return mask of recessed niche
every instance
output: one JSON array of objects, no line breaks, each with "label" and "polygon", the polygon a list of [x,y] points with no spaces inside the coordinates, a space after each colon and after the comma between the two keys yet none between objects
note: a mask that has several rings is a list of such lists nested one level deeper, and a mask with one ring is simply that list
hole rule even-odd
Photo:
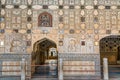
[{"label": "recessed niche", "polygon": [[0,41],[0,46],[4,46],[4,41]]},{"label": "recessed niche", "polygon": [[59,46],[63,46],[63,41],[61,39],[59,42]]},{"label": "recessed niche", "polygon": [[29,17],[27,19],[28,22],[32,21],[32,19],[33,18]]},{"label": "recessed niche", "polygon": [[43,9],[48,9],[48,6],[47,5],[43,5]]},{"label": "recessed niche", "polygon": [[71,9],[74,9],[74,6],[72,5],[68,7]]},{"label": "recessed niche", "polygon": [[61,5],[60,4],[59,9],[63,9],[63,6]]},{"label": "recessed niche", "polygon": [[94,9],[98,9],[98,6],[96,5],[95,4]]},{"label": "recessed niche", "polygon": [[5,33],[5,31],[6,30],[2,29],[1,28],[0,33]]},{"label": "recessed niche", "polygon": [[31,32],[30,28],[29,30],[28,28],[27,33],[30,34]]},{"label": "recessed niche", "polygon": [[81,5],[81,9],[84,9],[86,7],[82,6]]},{"label": "recessed niche", "polygon": [[84,46],[85,46],[85,41],[81,41],[81,45]]},{"label": "recessed niche", "polygon": [[81,17],[81,22],[85,22],[85,17]]},{"label": "recessed niche", "polygon": [[28,8],[31,9],[33,7],[30,5],[28,5]]},{"label": "recessed niche", "polygon": [[14,29],[13,32],[18,33],[18,29]]},{"label": "recessed niche", "polygon": [[110,9],[110,6],[105,6],[105,9]]},{"label": "recessed niche", "polygon": [[31,41],[27,41],[27,46],[31,46]]},{"label": "recessed niche", "polygon": [[1,8],[5,8],[5,5],[1,5]]},{"label": "recessed niche", "polygon": [[106,30],[106,34],[111,34],[111,30]]},{"label": "recessed niche", "polygon": [[14,5],[14,8],[19,8],[19,5]]},{"label": "recessed niche", "polygon": [[69,32],[70,34],[74,34],[76,32],[72,29],[70,29]]}]

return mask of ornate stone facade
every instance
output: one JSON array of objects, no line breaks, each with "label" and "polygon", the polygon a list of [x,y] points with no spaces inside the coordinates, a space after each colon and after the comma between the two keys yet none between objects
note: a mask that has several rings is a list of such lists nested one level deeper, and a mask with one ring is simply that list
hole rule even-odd
[{"label": "ornate stone facade", "polygon": [[[78,63],[82,63],[86,62],[93,63],[92,68],[94,72],[88,73],[88,75],[93,75],[98,74],[99,78],[100,76],[100,61],[99,59],[100,55],[99,46],[99,42],[103,37],[111,35],[119,35],[120,33],[120,0],[1,0],[0,3],[0,34],[0,54],[1,56],[7,53],[7,54],[13,55],[24,55],[31,54],[33,50],[33,46],[35,42],[41,39],[46,38],[47,38],[55,42],[57,46],[58,54],[60,54],[59,58],[63,58],[69,59],[73,61],[72,63],[77,63],[75,58],[79,55],[79,58],[84,57],[85,59],[81,61],[81,58]],[[44,16],[38,16],[42,14],[43,13],[47,13],[47,19],[43,19]],[[87,74],[85,73],[76,73],[72,76],[76,75]],[[1,60],[2,64],[6,63],[10,63],[5,61],[7,60]],[[9,73],[0,73],[1,77],[2,75],[6,75]],[[96,59],[91,62],[92,58],[93,57]],[[71,53],[74,54],[71,58]],[[31,58],[27,61],[31,61]],[[5,67],[1,68],[4,70]],[[95,71],[98,69],[99,72]],[[10,56],[8,55],[8,59]],[[68,74],[72,74],[72,72]],[[84,70],[83,68],[80,69]],[[30,66],[31,62],[29,64]],[[86,67],[89,68],[91,67]],[[67,74],[69,73],[64,73]]]}]

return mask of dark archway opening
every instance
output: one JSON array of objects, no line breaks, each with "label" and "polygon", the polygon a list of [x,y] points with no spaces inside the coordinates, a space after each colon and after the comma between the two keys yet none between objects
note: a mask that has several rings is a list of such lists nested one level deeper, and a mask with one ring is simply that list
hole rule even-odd
[{"label": "dark archway opening", "polygon": [[120,64],[120,46],[119,44],[118,51],[118,58],[117,56],[118,60],[118,64]]},{"label": "dark archway opening", "polygon": [[34,62],[34,70],[33,74],[34,76],[47,77],[56,77],[58,76],[57,72],[58,74],[58,63],[57,65],[58,61],[57,47],[56,43],[46,38],[45,38],[43,39],[42,39],[38,41],[34,44],[32,56],[32,62]]},{"label": "dark archway opening", "polygon": [[[103,58],[107,58],[108,60],[108,65],[109,77],[111,78],[115,77],[113,78],[116,78],[120,76],[120,35],[113,35],[105,37],[100,40],[100,53],[101,65],[101,69],[102,71],[100,72],[103,72],[103,66],[102,68],[103,64],[102,65],[103,62]],[[103,77],[103,74],[102,75]]]},{"label": "dark archway opening", "polygon": [[111,65],[118,65],[119,63],[118,62],[120,59],[119,55],[120,57],[120,36],[116,35],[113,35],[105,37],[100,40],[100,50],[101,62],[102,65],[102,59],[104,58],[108,58],[108,64]]}]

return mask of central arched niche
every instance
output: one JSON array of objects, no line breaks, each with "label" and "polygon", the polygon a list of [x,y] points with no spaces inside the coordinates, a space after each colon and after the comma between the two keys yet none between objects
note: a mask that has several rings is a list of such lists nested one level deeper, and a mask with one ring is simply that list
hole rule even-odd
[{"label": "central arched niche", "polygon": [[44,12],[40,14],[38,18],[38,26],[41,27],[52,27],[52,15],[51,14],[47,12]]},{"label": "central arched niche", "polygon": [[108,58],[108,63],[109,65],[113,65],[120,64],[120,35],[112,35],[105,37],[100,40],[100,51],[101,65],[103,61],[102,62],[103,58]]},{"label": "central arched niche", "polygon": [[[32,61],[34,61],[35,69],[34,74],[36,74],[40,76],[47,76],[45,77],[50,76],[57,76],[57,57],[58,59],[57,52],[57,46],[55,42],[46,38],[44,38],[34,43],[32,57]],[[50,71],[53,70],[53,72]],[[54,65],[56,66],[53,66]]]}]

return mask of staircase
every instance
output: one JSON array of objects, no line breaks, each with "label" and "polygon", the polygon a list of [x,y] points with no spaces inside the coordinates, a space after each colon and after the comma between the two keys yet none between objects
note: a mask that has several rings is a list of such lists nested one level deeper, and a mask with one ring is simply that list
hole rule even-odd
[{"label": "staircase", "polygon": [[109,77],[112,78],[119,78],[119,80],[120,80],[120,67],[116,66],[114,67],[110,67],[109,65]]},{"label": "staircase", "polygon": [[[110,65],[108,66],[109,78],[111,80],[120,80],[120,65]],[[103,71],[101,71],[102,78],[103,80]],[[100,69],[103,70],[103,67]]]},{"label": "staircase", "polygon": [[35,69],[35,74],[33,75],[44,76],[49,76],[50,75],[49,72],[50,68],[49,70],[49,66],[37,66]]},{"label": "staircase", "polygon": [[57,74],[57,68],[55,67],[54,69],[54,65],[51,70],[51,67],[48,65],[39,65],[41,66],[37,66],[35,69],[35,71],[34,75],[33,75],[31,80],[57,80],[58,75]]}]

